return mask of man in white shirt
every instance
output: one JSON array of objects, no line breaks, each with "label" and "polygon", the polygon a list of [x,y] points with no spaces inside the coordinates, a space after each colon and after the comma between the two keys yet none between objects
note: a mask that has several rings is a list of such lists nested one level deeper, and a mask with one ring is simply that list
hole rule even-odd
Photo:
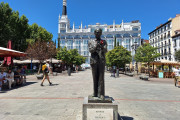
[{"label": "man in white shirt", "polygon": [[175,86],[177,86],[176,84],[178,80],[178,86],[179,88],[180,86],[180,72],[179,67],[177,67],[173,69],[174,75],[175,75],[174,82]]},{"label": "man in white shirt", "polygon": [[13,71],[9,69],[5,79],[8,80],[9,84],[9,89],[11,89],[11,86],[14,80],[14,72],[11,72]]}]

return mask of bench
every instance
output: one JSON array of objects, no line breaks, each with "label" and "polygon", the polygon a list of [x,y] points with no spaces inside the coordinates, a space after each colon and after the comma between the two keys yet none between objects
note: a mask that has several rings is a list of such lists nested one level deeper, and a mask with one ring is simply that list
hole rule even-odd
[{"label": "bench", "polygon": [[149,76],[142,75],[138,77],[143,80],[148,80],[149,78]]}]

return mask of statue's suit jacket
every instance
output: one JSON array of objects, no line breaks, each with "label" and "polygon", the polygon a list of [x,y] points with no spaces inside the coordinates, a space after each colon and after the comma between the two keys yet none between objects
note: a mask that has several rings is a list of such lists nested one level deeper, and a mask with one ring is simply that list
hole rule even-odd
[{"label": "statue's suit jacket", "polygon": [[107,51],[107,42],[104,40],[96,41],[98,40],[90,40],[88,44],[90,53],[91,53],[90,63],[91,65],[100,63],[104,63],[105,65],[105,54]]}]

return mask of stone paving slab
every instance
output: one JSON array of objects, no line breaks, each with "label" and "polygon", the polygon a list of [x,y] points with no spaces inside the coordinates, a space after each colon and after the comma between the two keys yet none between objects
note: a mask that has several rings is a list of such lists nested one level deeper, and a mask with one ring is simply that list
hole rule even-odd
[{"label": "stone paving slab", "polygon": [[[82,120],[82,107],[83,99],[92,93],[93,88],[92,87],[93,82],[90,70],[85,70],[78,73],[72,73],[72,76],[68,76],[64,73],[57,76],[50,76],[51,81],[53,82],[53,86],[49,86],[47,80],[45,82],[43,87],[40,86],[40,80],[37,80],[35,76],[27,76],[28,85],[18,88],[6,91],[0,94],[0,120],[53,120]],[[180,110],[180,96],[179,94],[180,88],[174,87],[173,83],[173,79],[166,79],[165,81],[158,79],[150,79],[150,81],[144,81],[139,79],[135,77],[131,77],[125,76],[120,74],[119,78],[110,77],[110,73],[105,73],[105,94],[109,96],[114,98],[118,104],[118,111],[121,116],[123,120],[179,120]]]}]

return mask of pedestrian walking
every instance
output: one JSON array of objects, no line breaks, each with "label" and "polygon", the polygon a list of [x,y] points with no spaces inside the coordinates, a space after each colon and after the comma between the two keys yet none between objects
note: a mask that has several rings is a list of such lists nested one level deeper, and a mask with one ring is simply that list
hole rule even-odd
[{"label": "pedestrian walking", "polygon": [[177,67],[173,69],[174,75],[175,75],[174,80],[174,85],[177,86],[177,82],[178,82],[178,86],[180,89],[180,72],[179,67]]},{"label": "pedestrian walking", "polygon": [[49,65],[49,61],[46,61],[46,64],[42,66],[42,68],[44,76],[40,85],[43,86],[44,80],[47,79],[49,83],[49,85],[52,85],[51,81],[50,83],[49,74],[48,76],[49,70],[52,74],[52,71]]}]

